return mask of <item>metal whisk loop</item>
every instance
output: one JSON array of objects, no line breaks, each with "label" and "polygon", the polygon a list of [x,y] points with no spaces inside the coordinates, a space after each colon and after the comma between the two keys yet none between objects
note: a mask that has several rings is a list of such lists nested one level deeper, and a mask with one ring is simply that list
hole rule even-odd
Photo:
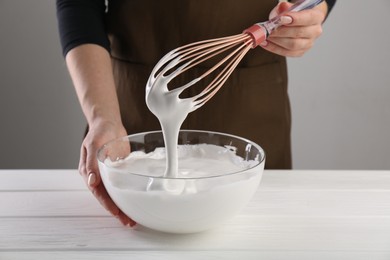
[{"label": "metal whisk loop", "polygon": [[[216,40],[212,42],[205,41],[201,42],[197,45],[183,51],[180,51],[180,55],[182,55],[182,61],[193,59],[185,65],[188,65],[181,71],[183,72],[203,62],[240,44],[242,44],[243,40],[246,36],[241,34],[236,36],[221,38]],[[203,78],[213,71],[225,61],[228,59],[224,59],[218,63],[199,78]]]},{"label": "metal whisk loop", "polygon": [[246,44],[241,46],[231,54],[229,58],[235,54],[235,55],[227,65],[223,69],[205,89],[200,93],[193,98],[194,102],[194,107],[193,111],[197,109],[203,105],[210,99],[214,96],[223,85],[232,73],[242,59],[245,55],[251,48],[251,39]]},{"label": "metal whisk loop", "polygon": [[198,108],[208,101],[222,86],[243,57],[250,49],[252,40],[248,34],[240,34],[238,35],[193,43],[180,47],[166,54],[158,63],[153,70],[149,79],[147,93],[148,95],[156,80],[164,84],[168,84],[173,78],[199,64],[229,50],[230,49],[236,47],[236,48],[201,75],[188,83],[180,87],[171,90],[172,94],[180,95],[186,89],[192,86],[223,65],[226,64],[219,74],[208,84],[206,88],[197,95],[187,99],[190,99],[194,102],[192,111]]}]

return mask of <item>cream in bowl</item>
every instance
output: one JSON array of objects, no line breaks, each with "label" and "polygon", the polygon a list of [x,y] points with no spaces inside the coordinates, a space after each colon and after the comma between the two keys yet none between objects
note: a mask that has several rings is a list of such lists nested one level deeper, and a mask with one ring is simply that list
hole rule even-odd
[{"label": "cream in bowl", "polygon": [[104,145],[98,152],[98,158],[100,173],[104,184],[110,196],[122,211],[139,224],[154,230],[172,233],[190,233],[202,231],[218,226],[234,216],[247,204],[258,188],[264,168],[265,156],[263,149],[258,145],[246,139],[232,135],[214,132],[190,130],[180,130],[178,144],[178,173],[174,178],[164,177],[164,173],[166,169],[166,160],[163,135],[161,131],[141,133],[128,136],[114,140]]}]

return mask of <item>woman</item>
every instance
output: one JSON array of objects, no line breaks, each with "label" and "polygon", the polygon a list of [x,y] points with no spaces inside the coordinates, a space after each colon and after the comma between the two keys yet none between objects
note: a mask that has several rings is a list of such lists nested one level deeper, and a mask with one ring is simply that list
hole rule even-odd
[{"label": "woman", "polygon": [[[278,3],[274,0],[255,1],[217,0],[111,0],[106,7],[104,0],[57,0],[57,13],[62,46],[67,65],[82,108],[88,123],[88,129],[81,148],[79,170],[90,189],[103,206],[127,226],[136,224],[121,212],[108,195],[101,181],[96,160],[96,151],[103,144],[118,137],[133,133],[161,129],[158,121],[147,108],[145,102],[145,86],[152,68],[163,55],[174,48],[193,42],[241,33],[246,28],[257,22],[263,21],[286,10],[291,3]],[[245,57],[216,96],[202,108],[189,115],[181,128],[188,129],[201,129],[229,133],[247,138],[261,145],[267,153],[266,168],[279,169],[291,169],[290,131],[291,125],[290,109],[287,88],[286,57],[296,57],[302,55],[311,48],[315,40],[322,33],[322,23],[336,0],[329,0],[310,10],[284,15],[282,21],[284,26],[277,29],[262,46],[250,51]],[[201,67],[179,80],[185,82],[208,67],[206,63],[206,67]]]}]

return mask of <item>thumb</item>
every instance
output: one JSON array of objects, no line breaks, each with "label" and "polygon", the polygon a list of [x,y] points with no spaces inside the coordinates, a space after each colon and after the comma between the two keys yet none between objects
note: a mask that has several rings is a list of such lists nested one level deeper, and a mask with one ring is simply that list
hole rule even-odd
[{"label": "thumb", "polygon": [[288,10],[293,4],[288,2],[282,1],[283,2],[279,2],[277,6],[274,7],[272,11],[271,11],[269,15],[269,19],[271,19],[276,16],[288,11]]},{"label": "thumb", "polygon": [[86,166],[88,177],[88,186],[90,186],[92,188],[97,187],[100,183],[101,180],[99,170],[97,163],[97,159],[96,155],[95,150],[91,151],[91,149],[87,154],[86,162]]}]

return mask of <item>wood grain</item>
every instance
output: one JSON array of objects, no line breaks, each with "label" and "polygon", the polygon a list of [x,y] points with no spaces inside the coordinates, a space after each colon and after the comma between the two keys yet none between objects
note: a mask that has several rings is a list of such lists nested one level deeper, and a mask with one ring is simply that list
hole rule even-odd
[{"label": "wood grain", "polygon": [[124,227],[104,210],[86,188],[76,170],[0,170],[0,259],[179,259],[325,259],[390,259],[390,171],[265,171],[262,182],[255,196],[246,208],[237,216],[222,226],[207,232],[185,235],[177,235],[165,234],[149,230],[139,226],[134,229]]},{"label": "wood grain", "polygon": [[175,260],[233,260],[241,259],[250,260],[279,260],[283,259],[316,260],[369,260],[373,259],[378,260],[389,260],[387,252],[328,252],[284,251],[206,251],[144,251],[139,251],[63,251],[59,252],[41,251],[8,252],[0,253],[1,260],[23,260],[40,259],[44,260],[48,259],[65,260],[75,259],[80,260],[85,260],[89,259],[98,260],[127,260],[131,259],[142,260],[160,260],[164,259]]}]

